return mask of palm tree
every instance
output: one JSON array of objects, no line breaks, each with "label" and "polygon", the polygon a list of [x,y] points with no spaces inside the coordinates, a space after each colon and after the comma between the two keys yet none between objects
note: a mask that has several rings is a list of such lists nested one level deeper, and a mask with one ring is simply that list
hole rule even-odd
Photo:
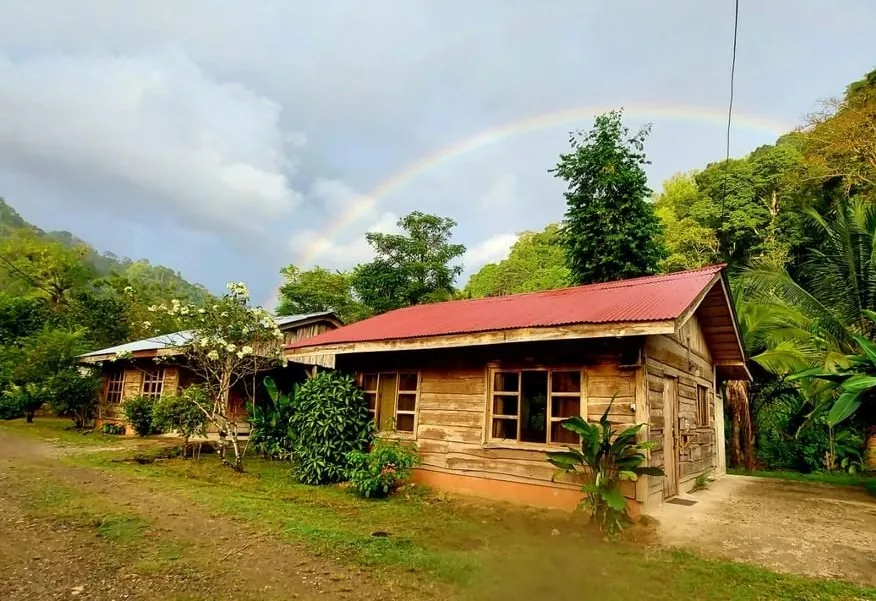
[{"label": "palm tree", "polygon": [[[829,221],[812,210],[809,214],[822,245],[810,251],[800,266],[796,279],[785,270],[756,263],[741,274],[737,282],[738,295],[747,299],[740,307],[740,319],[754,360],[768,371],[781,377],[810,368],[819,368],[820,373],[848,367],[850,357],[860,353],[860,339],[873,339],[876,334],[876,323],[869,317],[876,308],[876,206],[859,198],[838,205]],[[823,403],[825,388],[801,379],[801,392],[820,398],[806,398],[813,407],[826,409],[829,403]],[[874,412],[868,410],[864,416],[867,429],[867,449],[876,448],[876,419],[872,419]],[[876,470],[876,456],[870,455],[874,463],[868,467]]]}]

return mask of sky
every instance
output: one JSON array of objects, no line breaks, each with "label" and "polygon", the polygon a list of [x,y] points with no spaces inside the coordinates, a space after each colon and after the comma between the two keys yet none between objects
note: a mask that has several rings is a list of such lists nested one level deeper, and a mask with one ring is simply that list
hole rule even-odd
[{"label": "sky", "polygon": [[[623,106],[628,127],[653,124],[647,144],[649,183],[656,191],[671,174],[703,167],[724,157],[733,19],[733,0],[630,0],[623,2],[571,0],[261,0],[257,2],[226,0],[0,0],[0,194],[28,220],[46,230],[69,230],[100,250],[168,266],[220,293],[227,281],[248,281],[257,302],[271,304],[284,264],[345,269],[372,258],[363,233],[394,230],[397,218],[416,209],[456,219],[455,240],[467,245],[462,283],[484,263],[503,259],[518,233],[561,220],[564,208],[563,185],[547,172],[568,147],[568,131],[590,128],[595,114]],[[731,153],[738,157],[800,125],[820,99],[841,94],[846,85],[876,67],[876,3],[871,0],[741,0]]]}]

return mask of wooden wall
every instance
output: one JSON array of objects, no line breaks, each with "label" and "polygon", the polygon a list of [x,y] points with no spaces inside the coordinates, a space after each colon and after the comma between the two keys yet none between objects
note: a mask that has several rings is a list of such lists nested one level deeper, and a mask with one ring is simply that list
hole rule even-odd
[{"label": "wooden wall", "polygon": [[[327,321],[319,321],[321,322],[312,323],[284,331],[284,343],[287,345],[302,339],[310,338],[329,330],[336,329],[337,326]],[[331,368],[335,368],[335,356],[332,354],[315,354],[311,355],[295,356],[294,361],[298,363],[321,366]]]},{"label": "wooden wall", "polygon": [[[620,368],[619,360],[620,347],[641,346],[641,339],[623,341],[566,341],[551,343],[527,343],[428,351],[393,352],[338,356],[338,367],[349,372],[417,370],[421,378],[415,439],[422,459],[421,468],[521,483],[578,488],[569,476],[556,477],[556,469],[546,461],[547,446],[513,442],[490,442],[487,437],[489,416],[488,375],[490,368],[528,369],[547,368],[583,369],[585,373],[585,392],[581,403],[582,413],[592,420],[598,420],[616,394],[610,413],[612,420],[625,424],[635,421],[636,368]],[[626,491],[630,497],[635,494],[631,484]]]},{"label": "wooden wall", "polygon": [[[103,376],[104,380],[99,407],[99,419],[121,419],[122,415],[120,405],[129,399],[140,395],[142,391],[144,369],[155,368],[155,363],[150,360],[143,365],[127,364],[122,366],[110,364],[103,368]],[[108,403],[104,401],[109,379],[112,373],[119,369],[124,369],[124,379],[121,403]],[[165,373],[164,380],[163,394],[176,394],[180,384],[180,368],[176,366],[164,366]]]},{"label": "wooden wall", "polygon": [[[666,377],[676,378],[678,399],[678,468],[679,494],[688,490],[693,479],[707,470],[716,466],[717,454],[714,366],[703,333],[696,316],[692,316],[676,335],[648,337],[645,346],[645,375],[647,387],[649,418],[649,437],[657,445],[651,452],[651,465],[665,468],[664,453],[664,383]],[[697,423],[697,385],[706,387],[709,398],[709,425],[703,427]],[[648,502],[660,502],[664,496],[664,479],[650,478],[648,490]]]}]

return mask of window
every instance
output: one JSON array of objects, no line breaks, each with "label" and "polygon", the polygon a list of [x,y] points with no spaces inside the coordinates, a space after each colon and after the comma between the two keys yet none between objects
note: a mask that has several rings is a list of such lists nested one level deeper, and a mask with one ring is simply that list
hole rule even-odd
[{"label": "window", "polygon": [[510,440],[529,443],[554,444],[577,443],[579,439],[577,435],[562,427],[561,423],[565,418],[581,415],[582,373],[576,370],[498,370],[493,372],[491,394],[491,438],[495,440]]},{"label": "window", "polygon": [[706,386],[698,385],[697,388],[697,424],[700,426],[710,426],[710,399],[709,390]]},{"label": "window", "polygon": [[165,370],[162,368],[158,368],[154,369],[144,370],[142,392],[142,396],[153,399],[157,399],[161,397],[163,391]]},{"label": "window", "polygon": [[119,404],[122,399],[124,384],[124,370],[117,370],[110,373],[108,377],[105,395],[105,402],[110,403]]},{"label": "window", "polygon": [[415,432],[416,410],[418,396],[419,374],[414,372],[383,372],[385,373],[365,374],[361,376],[362,387],[365,392],[365,398],[368,404],[368,410],[380,431],[392,430],[411,433]]}]

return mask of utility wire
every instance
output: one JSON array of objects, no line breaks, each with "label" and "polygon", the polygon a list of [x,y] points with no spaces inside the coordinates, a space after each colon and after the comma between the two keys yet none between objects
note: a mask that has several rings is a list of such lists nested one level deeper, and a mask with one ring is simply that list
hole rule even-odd
[{"label": "utility wire", "polygon": [[730,76],[729,98],[726,133],[726,148],[724,170],[724,175],[722,183],[721,220],[720,230],[723,234],[725,219],[725,210],[727,190],[727,181],[730,157],[731,137],[732,116],[734,96],[734,91],[735,73],[737,50],[738,29],[739,15],[739,0],[735,0],[734,23],[733,31],[732,54]]},{"label": "utility wire", "polygon": [[4,255],[0,254],[0,259],[10,267],[14,271],[25,279],[31,284],[41,290],[51,295],[52,293],[41,284],[24,271],[22,270]]}]

